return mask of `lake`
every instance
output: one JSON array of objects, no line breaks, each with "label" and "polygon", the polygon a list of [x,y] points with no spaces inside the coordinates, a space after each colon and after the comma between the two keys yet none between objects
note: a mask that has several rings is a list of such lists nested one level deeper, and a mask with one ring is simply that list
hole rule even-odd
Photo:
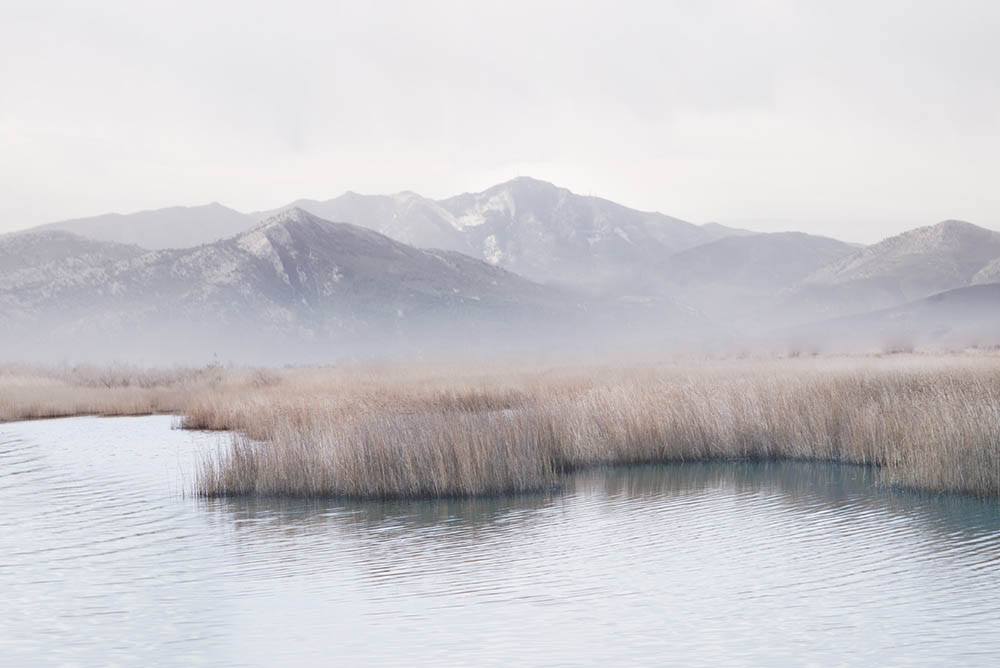
[{"label": "lake", "polygon": [[564,489],[533,495],[487,499],[377,503],[261,499],[205,500],[192,495],[198,459],[226,442],[226,435],[177,431],[170,416],[131,418],[76,418],[0,425],[0,664],[7,665],[540,665],[997,665],[1000,660],[1000,502],[912,493],[879,487],[868,468],[805,463],[712,463],[594,470],[567,478]]}]

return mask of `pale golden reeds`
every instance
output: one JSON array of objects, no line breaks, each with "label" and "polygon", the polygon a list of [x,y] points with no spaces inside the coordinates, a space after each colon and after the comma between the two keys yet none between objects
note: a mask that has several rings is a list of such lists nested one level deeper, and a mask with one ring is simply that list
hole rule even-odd
[{"label": "pale golden reeds", "polygon": [[243,494],[372,498],[473,495],[525,491],[557,483],[561,473],[586,466],[724,459],[805,459],[876,465],[890,483],[928,489],[1000,496],[1000,359],[988,356],[909,356],[885,358],[735,361],[661,365],[649,368],[588,367],[512,372],[493,369],[485,373],[445,369],[303,370],[285,373],[280,384],[246,391],[214,391],[194,397],[186,409],[186,426],[238,431],[230,448],[204,464],[199,491],[208,496]]},{"label": "pale golden reeds", "polygon": [[146,369],[129,365],[74,365],[52,366],[7,364],[0,366],[0,423],[8,421],[85,415],[118,416],[182,412],[188,401],[195,393],[226,388],[261,387],[267,384],[260,379],[273,379],[274,373],[267,371],[252,371],[228,369],[217,365],[198,368]]},{"label": "pale golden reeds", "polygon": [[200,369],[146,370],[133,367],[50,367],[0,366],[0,421],[87,414],[106,415],[182,413],[185,428],[235,431],[232,445],[204,463],[198,491],[206,496],[235,495],[334,496],[365,498],[464,496],[525,491],[557,484],[562,473],[587,466],[722,459],[805,459],[875,465],[885,481],[909,487],[1000,496],[1000,356],[978,353],[963,355],[904,355],[881,357],[773,359],[667,363],[644,367],[623,365],[519,366],[512,370],[497,363],[453,367],[418,364],[280,370]]}]

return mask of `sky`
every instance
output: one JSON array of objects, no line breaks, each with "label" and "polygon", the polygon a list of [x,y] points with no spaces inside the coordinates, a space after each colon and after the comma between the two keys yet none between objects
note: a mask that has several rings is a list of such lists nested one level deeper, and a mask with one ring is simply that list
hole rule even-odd
[{"label": "sky", "polygon": [[1000,2],[679,1],[328,2],[118,2],[0,2],[0,233],[66,218],[217,201],[243,211],[273,208],[299,198],[329,199],[347,190],[373,194],[412,190],[436,198],[479,190],[520,175],[543,179],[571,189],[699,223],[714,221],[766,231],[792,229],[870,243],[907,229],[955,217],[1000,230]]}]

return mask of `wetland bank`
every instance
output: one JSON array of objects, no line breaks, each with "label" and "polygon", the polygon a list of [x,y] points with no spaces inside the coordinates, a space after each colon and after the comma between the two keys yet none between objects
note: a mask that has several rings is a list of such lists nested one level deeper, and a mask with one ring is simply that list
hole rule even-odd
[{"label": "wetland bank", "polygon": [[815,461],[872,466],[881,484],[939,492],[958,492],[987,497],[1000,497],[1000,355],[977,351],[963,354],[912,354],[877,356],[666,361],[658,364],[531,365],[524,363],[356,365],[269,370],[214,367],[199,369],[145,370],[131,367],[7,368],[0,375],[0,420],[88,414],[113,415],[176,413],[185,429],[233,432],[225,444],[203,458],[194,490],[204,497],[271,496],[371,499],[459,497],[531,492],[558,486],[566,474],[598,466],[707,461]]}]

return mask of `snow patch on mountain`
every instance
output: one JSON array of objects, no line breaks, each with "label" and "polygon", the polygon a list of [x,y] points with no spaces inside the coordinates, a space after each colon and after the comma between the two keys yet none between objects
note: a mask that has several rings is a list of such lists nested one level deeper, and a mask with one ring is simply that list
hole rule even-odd
[{"label": "snow patch on mountain", "polygon": [[503,259],[504,255],[498,244],[497,239],[495,234],[491,234],[484,240],[483,251],[483,256],[486,261],[494,265],[499,265]]},{"label": "snow patch on mountain", "polygon": [[614,230],[615,234],[616,234],[625,241],[631,245],[632,241],[628,234],[620,227],[615,226]]},{"label": "snow patch on mountain", "polygon": [[237,246],[255,257],[263,260],[273,267],[277,275],[287,283],[289,279],[284,271],[284,267],[272,241],[272,236],[280,239],[284,236],[287,244],[287,231],[279,227],[261,226],[239,237],[236,242]]},{"label": "snow patch on mountain", "polygon": [[472,209],[456,218],[458,229],[463,229],[483,226],[494,213],[514,218],[517,213],[517,205],[511,192],[507,190],[497,193],[485,199],[478,198]]},{"label": "snow patch on mountain", "polygon": [[1000,283],[1000,256],[985,266],[974,275],[971,281],[972,285],[978,285],[992,283]]}]

